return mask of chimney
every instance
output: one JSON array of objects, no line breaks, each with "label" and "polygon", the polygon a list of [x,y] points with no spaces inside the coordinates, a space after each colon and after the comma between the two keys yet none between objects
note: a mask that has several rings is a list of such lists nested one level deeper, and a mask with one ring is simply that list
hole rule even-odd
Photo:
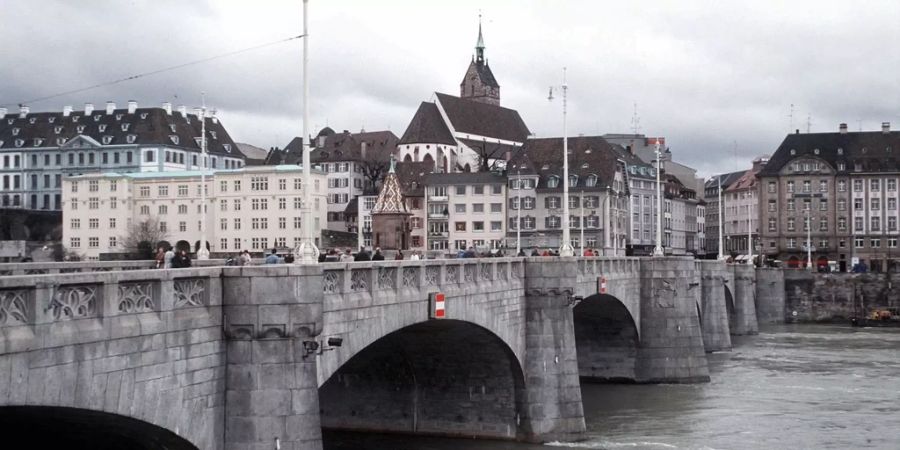
[{"label": "chimney", "polygon": [[0,108],[0,119],[6,118],[5,117],[5,116],[8,112],[8,109],[6,108]]},{"label": "chimney", "polygon": [[30,108],[28,106],[24,105],[20,105],[20,109],[19,118],[25,118],[28,114],[30,112]]},{"label": "chimney", "polygon": [[885,134],[889,134],[890,132],[890,122],[882,122],[882,133]]},{"label": "chimney", "polygon": [[178,112],[184,117],[186,118],[187,114],[187,111],[185,106],[183,105],[179,105],[177,108]]},{"label": "chimney", "polygon": [[847,124],[845,123],[840,123],[839,128],[840,135],[841,134],[847,134],[848,130]]},{"label": "chimney", "polygon": [[213,124],[218,124],[218,119],[216,115],[217,113],[217,111],[214,107],[210,112],[210,114],[211,120]]},{"label": "chimney", "polygon": [[115,103],[111,101],[107,101],[106,104],[106,114],[111,116],[116,108],[116,104]]},{"label": "chimney", "polygon": [[91,103],[85,103],[84,108],[84,115],[86,116],[91,115],[94,110],[94,105]]},{"label": "chimney", "polygon": [[135,113],[138,106],[136,101],[132,100],[128,100],[128,114],[133,114]]},{"label": "chimney", "polygon": [[172,113],[172,104],[169,102],[163,102],[162,105],[162,107],[165,111],[167,115],[171,115]]},{"label": "chimney", "polygon": [[363,161],[364,162],[366,161],[367,149],[367,142],[363,141],[361,144],[361,158]]},{"label": "chimney", "polygon": [[73,107],[70,105],[65,105],[63,109],[63,117],[69,117],[71,114],[73,110]]}]

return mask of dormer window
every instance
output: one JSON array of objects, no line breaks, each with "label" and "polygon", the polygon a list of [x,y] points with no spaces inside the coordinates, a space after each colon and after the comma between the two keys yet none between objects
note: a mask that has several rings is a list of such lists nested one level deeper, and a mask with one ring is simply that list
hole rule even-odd
[{"label": "dormer window", "polygon": [[814,154],[817,155],[818,155],[820,151],[817,147],[815,150],[814,148]]},{"label": "dormer window", "polygon": [[175,133],[176,131],[176,125],[172,124],[170,124],[169,127],[172,133]]},{"label": "dormer window", "polygon": [[83,133],[85,126],[83,125],[78,125],[76,128],[77,133]]},{"label": "dormer window", "polygon": [[202,138],[200,137],[195,137],[195,143],[196,143],[198,147],[202,147]]},{"label": "dormer window", "polygon": [[33,141],[33,146],[36,147],[40,147],[43,142],[43,139],[41,138],[35,138]]},{"label": "dormer window", "polygon": [[106,135],[102,137],[102,143],[105,145],[111,144],[113,137],[114,136]]},{"label": "dormer window", "polygon": [[583,163],[581,167],[584,169],[587,169],[589,167],[588,163]]},{"label": "dormer window", "polygon": [[73,115],[72,117],[72,121],[74,122],[78,122],[80,116],[76,115]]},{"label": "dormer window", "polygon": [[10,119],[12,118],[8,119],[7,120],[8,125],[12,125],[14,121],[14,119]]},{"label": "dormer window", "polygon": [[124,114],[116,114],[116,116],[115,116],[117,121],[120,121],[122,119],[123,115]]},{"label": "dormer window", "polygon": [[178,143],[179,145],[179,136],[175,135],[170,135],[169,137],[172,142],[177,145]]},{"label": "dormer window", "polygon": [[790,151],[790,155],[796,155],[796,151],[795,149],[791,149]]},{"label": "dormer window", "polygon": [[106,131],[107,125],[105,124],[100,124],[98,127],[99,132],[101,132],[101,133]]},{"label": "dormer window", "polygon": [[137,136],[133,134],[129,134],[126,138],[127,143],[131,144],[135,142]]},{"label": "dormer window", "polygon": [[226,152],[231,153],[231,145],[229,144],[224,144],[223,147]]},{"label": "dormer window", "polygon": [[65,142],[65,138],[60,137],[56,139],[56,142],[57,146],[62,146]]},{"label": "dormer window", "polygon": [[123,132],[127,132],[129,128],[130,124],[128,123],[124,123],[120,125]]},{"label": "dormer window", "polygon": [[573,187],[577,186],[578,178],[578,176],[576,175],[570,175],[569,178],[569,187]]},{"label": "dormer window", "polygon": [[541,168],[541,170],[547,170],[549,169],[549,165],[548,164],[544,164]]},{"label": "dormer window", "polygon": [[53,123],[54,123],[56,118],[55,116],[51,116],[48,118],[48,122],[52,124]]},{"label": "dormer window", "polygon": [[837,150],[837,154],[839,155],[843,155],[843,150],[842,148],[838,148]]},{"label": "dormer window", "polygon": [[141,113],[140,116],[141,120],[145,120],[147,118],[148,114],[148,113],[144,112],[146,113]]},{"label": "dormer window", "polygon": [[60,134],[63,128],[62,126],[57,126],[53,128],[55,129],[54,130],[55,134]]},{"label": "dormer window", "polygon": [[18,128],[12,128],[12,134],[13,136],[17,136],[19,133],[20,129]]},{"label": "dormer window", "polygon": [[24,140],[22,139],[17,139],[14,141],[15,147],[20,147],[24,144]]},{"label": "dormer window", "polygon": [[548,178],[547,183],[547,187],[550,188],[554,188],[558,187],[559,183],[559,177],[555,176],[552,176]]},{"label": "dormer window", "polygon": [[595,187],[598,180],[598,176],[593,174],[590,174],[586,179],[586,186],[589,187]]},{"label": "dormer window", "polygon": [[94,115],[93,117],[95,122],[99,122],[101,118],[101,115],[97,114],[99,115]]},{"label": "dormer window", "polygon": [[217,139],[216,132],[214,131],[209,131],[209,133],[212,138],[213,139]]},{"label": "dormer window", "polygon": [[30,124],[34,124],[36,121],[36,117],[32,117],[28,119]]}]

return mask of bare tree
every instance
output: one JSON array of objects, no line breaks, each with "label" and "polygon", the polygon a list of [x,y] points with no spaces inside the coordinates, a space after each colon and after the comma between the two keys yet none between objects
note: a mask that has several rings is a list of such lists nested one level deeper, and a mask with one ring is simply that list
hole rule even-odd
[{"label": "bare tree", "polygon": [[486,172],[490,171],[492,169],[491,165],[491,161],[501,158],[503,155],[503,148],[501,144],[497,143],[489,143],[483,141],[478,145],[473,146],[472,149],[476,151],[478,155],[478,161],[479,171]]},{"label": "bare tree", "polygon": [[373,195],[378,193],[378,187],[389,169],[390,163],[391,149],[385,146],[376,149],[374,148],[367,149],[365,157],[361,159],[360,163],[362,173],[365,178],[364,195]]},{"label": "bare tree", "polygon": [[122,247],[130,253],[137,255],[142,259],[151,259],[156,245],[161,241],[165,240],[168,236],[167,232],[161,229],[160,224],[157,218],[153,217],[133,224],[126,230],[126,234],[120,238]]}]

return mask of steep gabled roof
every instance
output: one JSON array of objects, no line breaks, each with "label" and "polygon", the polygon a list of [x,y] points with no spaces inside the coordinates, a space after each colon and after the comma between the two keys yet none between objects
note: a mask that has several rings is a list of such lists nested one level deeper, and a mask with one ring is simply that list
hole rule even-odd
[{"label": "steep gabled roof", "polygon": [[[467,75],[474,67],[474,71],[484,85],[496,88],[500,87],[493,74],[488,64],[480,61],[473,60],[466,72]],[[465,77],[460,85],[465,84]]]},{"label": "steep gabled roof", "polygon": [[[615,177],[616,165],[619,159],[619,155],[607,141],[599,136],[581,136],[568,139],[569,159],[569,175],[578,175],[578,181],[576,187],[570,187],[570,192],[574,190],[601,190],[612,184]],[[540,177],[537,188],[550,191],[563,190],[562,180],[563,168],[562,160],[563,138],[540,138],[527,140],[524,145],[524,151],[519,153],[511,164],[517,164],[527,156],[535,171]],[[560,177],[560,185],[556,188],[547,188],[547,181],[550,176]],[[592,187],[586,186],[587,177],[592,174],[598,177],[596,185]]]},{"label": "steep gabled roof", "polygon": [[[16,149],[16,140],[23,140],[21,148],[34,147],[35,139],[39,139],[42,147],[57,147],[58,138],[66,142],[79,135],[88,136],[101,144],[106,136],[108,141],[101,145],[158,145],[200,151],[201,122],[196,114],[167,113],[163,108],[137,108],[134,113],[128,113],[128,109],[116,109],[109,115],[105,109],[98,109],[86,116],[83,111],[73,111],[67,116],[60,112],[43,112],[29,113],[24,118],[14,113],[8,114],[0,120],[0,149]],[[206,117],[207,149],[210,154],[240,158],[245,158],[218,118]],[[129,136],[133,136],[133,142],[128,142]]]},{"label": "steep gabled roof", "polygon": [[849,171],[855,164],[859,163],[863,172],[876,171],[880,172],[900,170],[900,132],[875,132],[820,133],[792,134],[787,135],[779,147],[759,174],[761,176],[770,176],[777,175],[785,165],[795,158],[803,156],[813,157],[823,160],[836,170],[838,162],[844,162]]},{"label": "steep gabled roof", "polygon": [[523,142],[531,133],[517,111],[502,107],[441,93],[435,93],[436,97],[456,132],[506,140],[518,142]]},{"label": "steep gabled roof", "polygon": [[372,210],[372,214],[409,214],[403,196],[400,184],[396,173],[392,170],[386,176],[374,206]]},{"label": "steep gabled roof", "polygon": [[399,141],[399,144],[420,143],[431,143],[438,144],[457,145],[449,129],[446,125],[436,105],[430,102],[422,102],[419,107],[409,125]]}]

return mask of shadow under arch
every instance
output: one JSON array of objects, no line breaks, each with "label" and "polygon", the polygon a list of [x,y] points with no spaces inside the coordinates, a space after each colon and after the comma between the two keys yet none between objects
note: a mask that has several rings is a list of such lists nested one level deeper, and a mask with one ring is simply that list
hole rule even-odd
[{"label": "shadow under arch", "polygon": [[514,353],[502,339],[487,329],[469,322],[454,320],[432,320],[407,326],[384,336],[366,347],[347,361],[319,388],[320,419],[324,430],[357,431],[509,439],[523,439],[527,434],[524,417],[524,374]]},{"label": "shadow under arch", "polygon": [[598,294],[586,298],[573,309],[574,330],[579,371],[579,375],[583,382],[634,382],[638,348],[640,342],[639,329],[632,315],[622,301],[612,295]]},{"label": "shadow under arch", "polygon": [[197,450],[196,446],[173,432],[164,428],[133,418],[105,412],[66,407],[38,406],[0,406],[0,433],[11,442],[18,442],[23,448],[40,449],[61,448],[77,450],[83,449],[98,450]]},{"label": "shadow under arch", "polygon": [[733,295],[730,289],[727,284],[724,287],[725,301],[726,311],[728,316],[728,320],[729,330],[734,330],[737,318],[736,319],[736,314]]}]

